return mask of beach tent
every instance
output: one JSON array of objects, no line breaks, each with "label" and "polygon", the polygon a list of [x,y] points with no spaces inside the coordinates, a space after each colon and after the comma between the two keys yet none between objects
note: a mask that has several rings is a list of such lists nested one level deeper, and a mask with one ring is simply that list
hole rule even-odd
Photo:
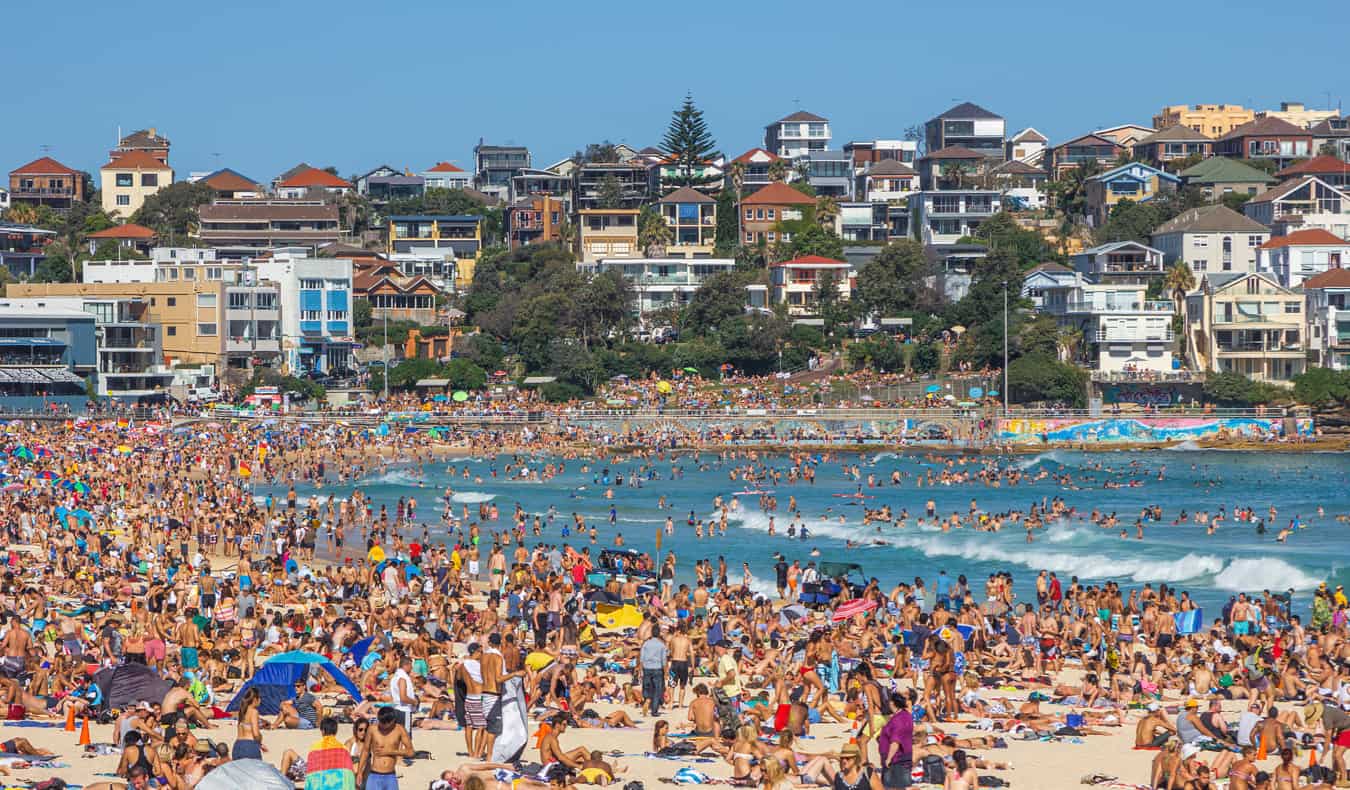
[{"label": "beach tent", "polygon": [[840,605],[834,612],[832,616],[832,622],[842,622],[857,614],[869,613],[877,608],[876,600],[870,599],[852,599]]},{"label": "beach tent", "polygon": [[132,663],[127,663],[118,666],[104,669],[95,674],[94,682],[99,688],[103,704],[106,709],[123,709],[141,702],[159,704],[174,685],[171,681],[160,678],[155,670],[145,665]]},{"label": "beach tent", "polygon": [[212,770],[204,776],[196,786],[200,790],[238,790],[243,787],[252,790],[294,790],[295,785],[270,764],[262,760],[250,759],[232,760]]},{"label": "beach tent", "polygon": [[227,708],[228,713],[236,711],[244,693],[251,687],[258,687],[261,694],[259,712],[263,715],[274,715],[279,712],[281,702],[295,697],[294,685],[297,680],[308,677],[312,667],[317,666],[323,669],[347,691],[355,702],[362,702],[362,697],[356,685],[335,665],[322,655],[303,651],[293,651],[274,656],[263,664],[254,675],[239,690]]},{"label": "beach tent", "polygon": [[624,628],[638,628],[643,622],[643,616],[641,612],[636,606],[628,605],[616,605],[600,603],[596,607],[597,622],[601,627],[609,629]]},{"label": "beach tent", "polygon": [[527,710],[525,699],[523,680],[519,678],[512,678],[503,685],[503,692],[500,699],[502,733],[494,740],[493,750],[490,758],[493,762],[510,763],[519,759],[528,741]]}]

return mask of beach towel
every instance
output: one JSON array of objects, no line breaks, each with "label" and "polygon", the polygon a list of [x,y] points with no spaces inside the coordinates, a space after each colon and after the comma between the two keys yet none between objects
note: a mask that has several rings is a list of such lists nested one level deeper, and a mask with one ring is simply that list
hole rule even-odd
[{"label": "beach towel", "polygon": [[1197,633],[1201,631],[1203,627],[1203,610],[1198,608],[1193,610],[1175,613],[1174,617],[1177,633],[1181,635],[1187,635]]},{"label": "beach towel", "polygon": [[673,777],[674,782],[678,784],[701,784],[708,783],[712,781],[711,777],[698,770],[688,767],[683,767],[676,772]]},{"label": "beach towel", "polygon": [[306,760],[305,790],[355,790],[356,779],[350,753],[336,737],[325,736],[310,747]]}]

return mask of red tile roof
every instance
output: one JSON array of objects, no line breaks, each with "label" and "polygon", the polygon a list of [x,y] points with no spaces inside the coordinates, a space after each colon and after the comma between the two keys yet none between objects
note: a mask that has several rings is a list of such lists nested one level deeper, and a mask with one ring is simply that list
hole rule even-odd
[{"label": "red tile roof", "polygon": [[77,175],[78,172],[49,157],[44,156],[10,172],[17,174],[72,175]]},{"label": "red tile roof", "polygon": [[160,161],[144,150],[133,150],[125,152],[121,152],[100,169],[137,169],[166,170],[170,169],[168,165]]},{"label": "red tile roof", "polygon": [[732,162],[737,162],[750,163],[752,159],[758,155],[762,155],[767,158],[770,162],[780,159],[781,157],[763,148],[753,148],[732,160]]},{"label": "red tile roof", "polygon": [[1275,175],[1282,177],[1290,177],[1308,174],[1346,173],[1350,171],[1350,164],[1333,156],[1323,155],[1286,167]]},{"label": "red tile roof", "polygon": [[1276,237],[1261,245],[1261,249],[1276,249],[1291,246],[1350,246],[1350,243],[1321,228],[1314,228],[1292,232],[1284,236]]},{"label": "red tile roof", "polygon": [[88,238],[95,239],[152,239],[157,235],[152,229],[133,223],[127,223],[88,234]]},{"label": "red tile roof", "polygon": [[261,191],[261,187],[257,184],[250,181],[245,177],[228,169],[224,169],[210,175],[201,181],[216,191],[225,192],[252,191]]},{"label": "red tile roof", "polygon": [[765,186],[743,200],[742,204],[753,205],[757,204],[768,205],[815,205],[815,200],[790,186],[776,182]]},{"label": "red tile roof", "polygon": [[1252,136],[1311,137],[1311,133],[1306,129],[1279,118],[1266,116],[1251,121],[1234,128],[1228,133],[1218,139],[1223,140],[1228,140]]},{"label": "red tile roof", "polygon": [[924,159],[935,160],[950,160],[969,159],[976,160],[984,158],[984,154],[962,146],[948,146],[928,154]]},{"label": "red tile roof", "polygon": [[774,266],[783,267],[791,266],[812,267],[817,267],[826,266],[830,267],[849,266],[847,262],[814,255],[806,255],[786,261],[775,263]]},{"label": "red tile roof", "polygon": [[352,188],[352,184],[326,171],[315,168],[310,168],[297,173],[281,182],[279,186],[288,188],[307,187],[340,188]]},{"label": "red tile roof", "polygon": [[1350,288],[1350,270],[1339,268],[1332,268],[1322,273],[1303,281],[1302,285],[1305,290],[1331,287]]},{"label": "red tile roof", "polygon": [[463,169],[449,162],[441,162],[430,168],[427,172],[464,172]]}]

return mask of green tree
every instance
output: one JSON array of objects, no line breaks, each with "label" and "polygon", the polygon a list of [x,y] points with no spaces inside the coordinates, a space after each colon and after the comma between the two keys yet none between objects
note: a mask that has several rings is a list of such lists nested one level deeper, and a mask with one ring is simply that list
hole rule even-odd
[{"label": "green tree", "polygon": [[856,287],[853,297],[862,312],[880,317],[899,317],[904,313],[920,309],[931,301],[927,296],[928,290],[924,280],[932,269],[926,249],[920,242],[908,239],[893,241],[860,268],[856,280]]},{"label": "green tree", "polygon": [[746,303],[746,286],[758,280],[755,273],[749,271],[720,272],[706,279],[690,299],[680,322],[681,329],[700,335],[715,332],[727,319],[743,315]]},{"label": "green tree", "polygon": [[1350,397],[1350,376],[1347,372],[1318,367],[1312,367],[1294,378],[1293,396],[1300,403],[1318,406],[1345,403]]},{"label": "green tree", "polygon": [[1174,263],[1168,270],[1163,280],[1163,285],[1174,302],[1177,315],[1184,314],[1186,294],[1196,287],[1196,279],[1190,266],[1179,260]]},{"label": "green tree", "polygon": [[844,255],[842,240],[832,231],[813,224],[804,230],[794,233],[789,248],[788,253],[791,257],[818,256],[835,260],[842,260]]},{"label": "green tree", "polygon": [[1245,406],[1255,402],[1258,395],[1258,389],[1253,381],[1240,373],[1232,372],[1221,372],[1208,374],[1202,390],[1206,398],[1222,406]]},{"label": "green tree", "polygon": [[584,150],[579,150],[574,153],[572,158],[578,165],[590,163],[607,164],[619,163],[620,159],[618,148],[614,143],[607,140],[600,143],[589,143]]},{"label": "green tree", "polygon": [[623,197],[622,184],[614,173],[607,173],[600,180],[597,187],[598,192],[597,201],[599,208],[612,209],[623,207]]},{"label": "green tree", "polygon": [[420,196],[394,199],[388,202],[384,212],[388,216],[426,214],[441,215],[483,215],[487,207],[482,199],[462,189],[453,189],[432,187],[427,189]]},{"label": "green tree", "polygon": [[1047,401],[1065,403],[1073,407],[1081,408],[1085,405],[1087,372],[1079,367],[1059,362],[1054,356],[1038,353],[1021,356],[1010,363],[1008,373],[1009,401],[1021,403]]},{"label": "green tree", "polygon": [[358,330],[372,326],[373,321],[373,312],[371,304],[368,298],[353,299],[352,310],[353,326]]},{"label": "green tree", "polygon": [[682,106],[673,112],[670,124],[662,142],[662,150],[670,159],[674,167],[674,173],[670,180],[675,186],[692,186],[708,182],[711,178],[700,174],[705,165],[717,156],[716,145],[708,129],[701,110],[695,106],[691,95],[687,95]]},{"label": "green tree", "polygon": [[448,379],[450,388],[458,390],[476,390],[481,389],[486,385],[487,373],[483,368],[468,359],[460,358],[455,358],[443,367],[442,372],[443,377]]},{"label": "green tree", "polygon": [[787,161],[781,158],[775,158],[769,165],[767,169],[768,178],[773,182],[782,183],[786,181],[790,170]]},{"label": "green tree", "polygon": [[724,189],[718,194],[716,206],[717,215],[715,233],[714,257],[732,257],[735,253],[736,248],[740,243],[740,228],[738,220],[739,209],[735,194],[730,189]]},{"label": "green tree", "polygon": [[1107,220],[1097,231],[1095,235],[1098,243],[1103,244],[1120,241],[1134,241],[1146,245],[1154,230],[1165,221],[1162,210],[1153,202],[1139,203],[1129,200],[1122,200],[1113,207]]},{"label": "green tree", "polygon": [[647,258],[663,258],[666,254],[667,247],[671,242],[673,237],[670,227],[661,213],[655,206],[649,205],[641,209],[638,219],[638,246]]},{"label": "green tree", "polygon": [[1243,206],[1251,199],[1252,195],[1244,192],[1229,192],[1221,196],[1220,200],[1221,204],[1239,213],[1243,213]]},{"label": "green tree", "polygon": [[67,283],[74,282],[75,274],[71,260],[67,252],[56,245],[52,245],[47,248],[46,256],[36,268],[32,277],[32,282],[45,283]]},{"label": "green tree", "polygon": [[840,213],[840,208],[838,200],[831,196],[821,196],[817,198],[815,209],[815,220],[820,227],[833,233],[835,229],[835,223]]},{"label": "green tree", "polygon": [[203,205],[211,202],[215,195],[214,191],[204,183],[176,182],[149,196],[132,217],[131,221],[154,230],[163,244],[183,246],[195,229],[199,220],[198,209]]}]

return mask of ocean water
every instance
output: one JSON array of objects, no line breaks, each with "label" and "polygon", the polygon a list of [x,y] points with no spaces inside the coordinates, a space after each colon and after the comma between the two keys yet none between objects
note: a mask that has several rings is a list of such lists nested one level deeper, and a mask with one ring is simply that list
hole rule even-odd
[{"label": "ocean water", "polygon": [[[675,534],[662,536],[662,551],[677,552],[681,581],[691,580],[694,559],[725,557],[732,583],[740,583],[742,562],[749,562],[757,590],[772,594],[774,553],[793,559],[857,562],[888,591],[898,581],[923,577],[930,589],[939,572],[966,575],[978,593],[989,573],[1012,572],[1020,600],[1033,599],[1037,570],[1055,571],[1066,586],[1075,574],[1084,582],[1118,581],[1125,588],[1164,583],[1186,591],[1212,611],[1237,592],[1297,590],[1296,609],[1306,609],[1310,592],[1323,580],[1339,580],[1346,560],[1350,524],[1335,517],[1350,514],[1350,456],[1336,453],[1278,454],[1208,451],[1184,447],[1172,451],[1083,453],[1060,450],[996,460],[1034,475],[1044,469],[1052,478],[995,488],[976,483],[917,487],[915,476],[941,471],[945,458],[900,452],[837,455],[817,466],[816,483],[763,484],[777,495],[776,536],[768,535],[770,514],[759,510],[757,494],[741,495],[725,536],[696,538],[687,516],[716,520],[712,500],[754,487],[728,478],[728,471],[746,463],[708,453],[676,459],[684,474],[673,477],[669,460],[651,462],[655,478],[628,485],[641,462],[504,456],[453,461],[453,476],[444,468],[389,467],[356,483],[367,495],[393,512],[399,497],[417,497],[417,520],[431,526],[433,536],[449,539],[440,519],[447,487],[456,516],[466,507],[476,521],[480,502],[498,506],[500,519],[483,525],[488,532],[510,529],[516,504],[533,515],[555,508],[558,516],[537,541],[590,545],[589,537],[560,534],[575,512],[598,529],[597,547],[611,547],[618,532],[629,547],[652,551],[668,515],[674,520]],[[1016,523],[995,534],[964,529],[947,532],[915,523],[932,497],[939,515],[967,514],[973,498],[979,511],[1001,513],[1059,496],[1078,512],[1037,533],[1032,544]],[[864,525],[859,500],[842,496],[857,492],[861,484],[867,508],[909,509],[908,527]],[[567,464],[565,472],[543,483],[507,476],[506,466],[514,461],[534,471],[550,462]],[[1191,520],[1172,526],[1180,511],[1217,513],[1222,506],[1228,516],[1214,536]],[[811,536],[806,540],[787,538],[789,496],[794,496]],[[1157,504],[1164,511],[1161,522],[1145,522],[1145,540],[1135,540],[1134,522],[1143,507]],[[1088,517],[1093,509],[1117,514],[1128,536],[1096,526]],[[1252,507],[1266,522],[1266,534],[1232,516],[1238,507]],[[759,462],[787,473],[788,457],[768,455]],[[325,488],[322,494],[349,495],[351,485]],[[1293,521],[1298,525],[1283,544],[1275,536]],[[847,476],[843,465],[860,464],[861,480]],[[894,470],[905,476],[900,485],[888,484]],[[617,513],[616,526],[608,525],[611,504]],[[968,459],[968,468],[976,468],[987,459]],[[612,484],[617,473],[624,474],[624,486]],[[1068,474],[1074,488],[1054,479]],[[875,474],[877,486],[867,487],[867,475]],[[1107,480],[1127,487],[1107,489]]]}]

